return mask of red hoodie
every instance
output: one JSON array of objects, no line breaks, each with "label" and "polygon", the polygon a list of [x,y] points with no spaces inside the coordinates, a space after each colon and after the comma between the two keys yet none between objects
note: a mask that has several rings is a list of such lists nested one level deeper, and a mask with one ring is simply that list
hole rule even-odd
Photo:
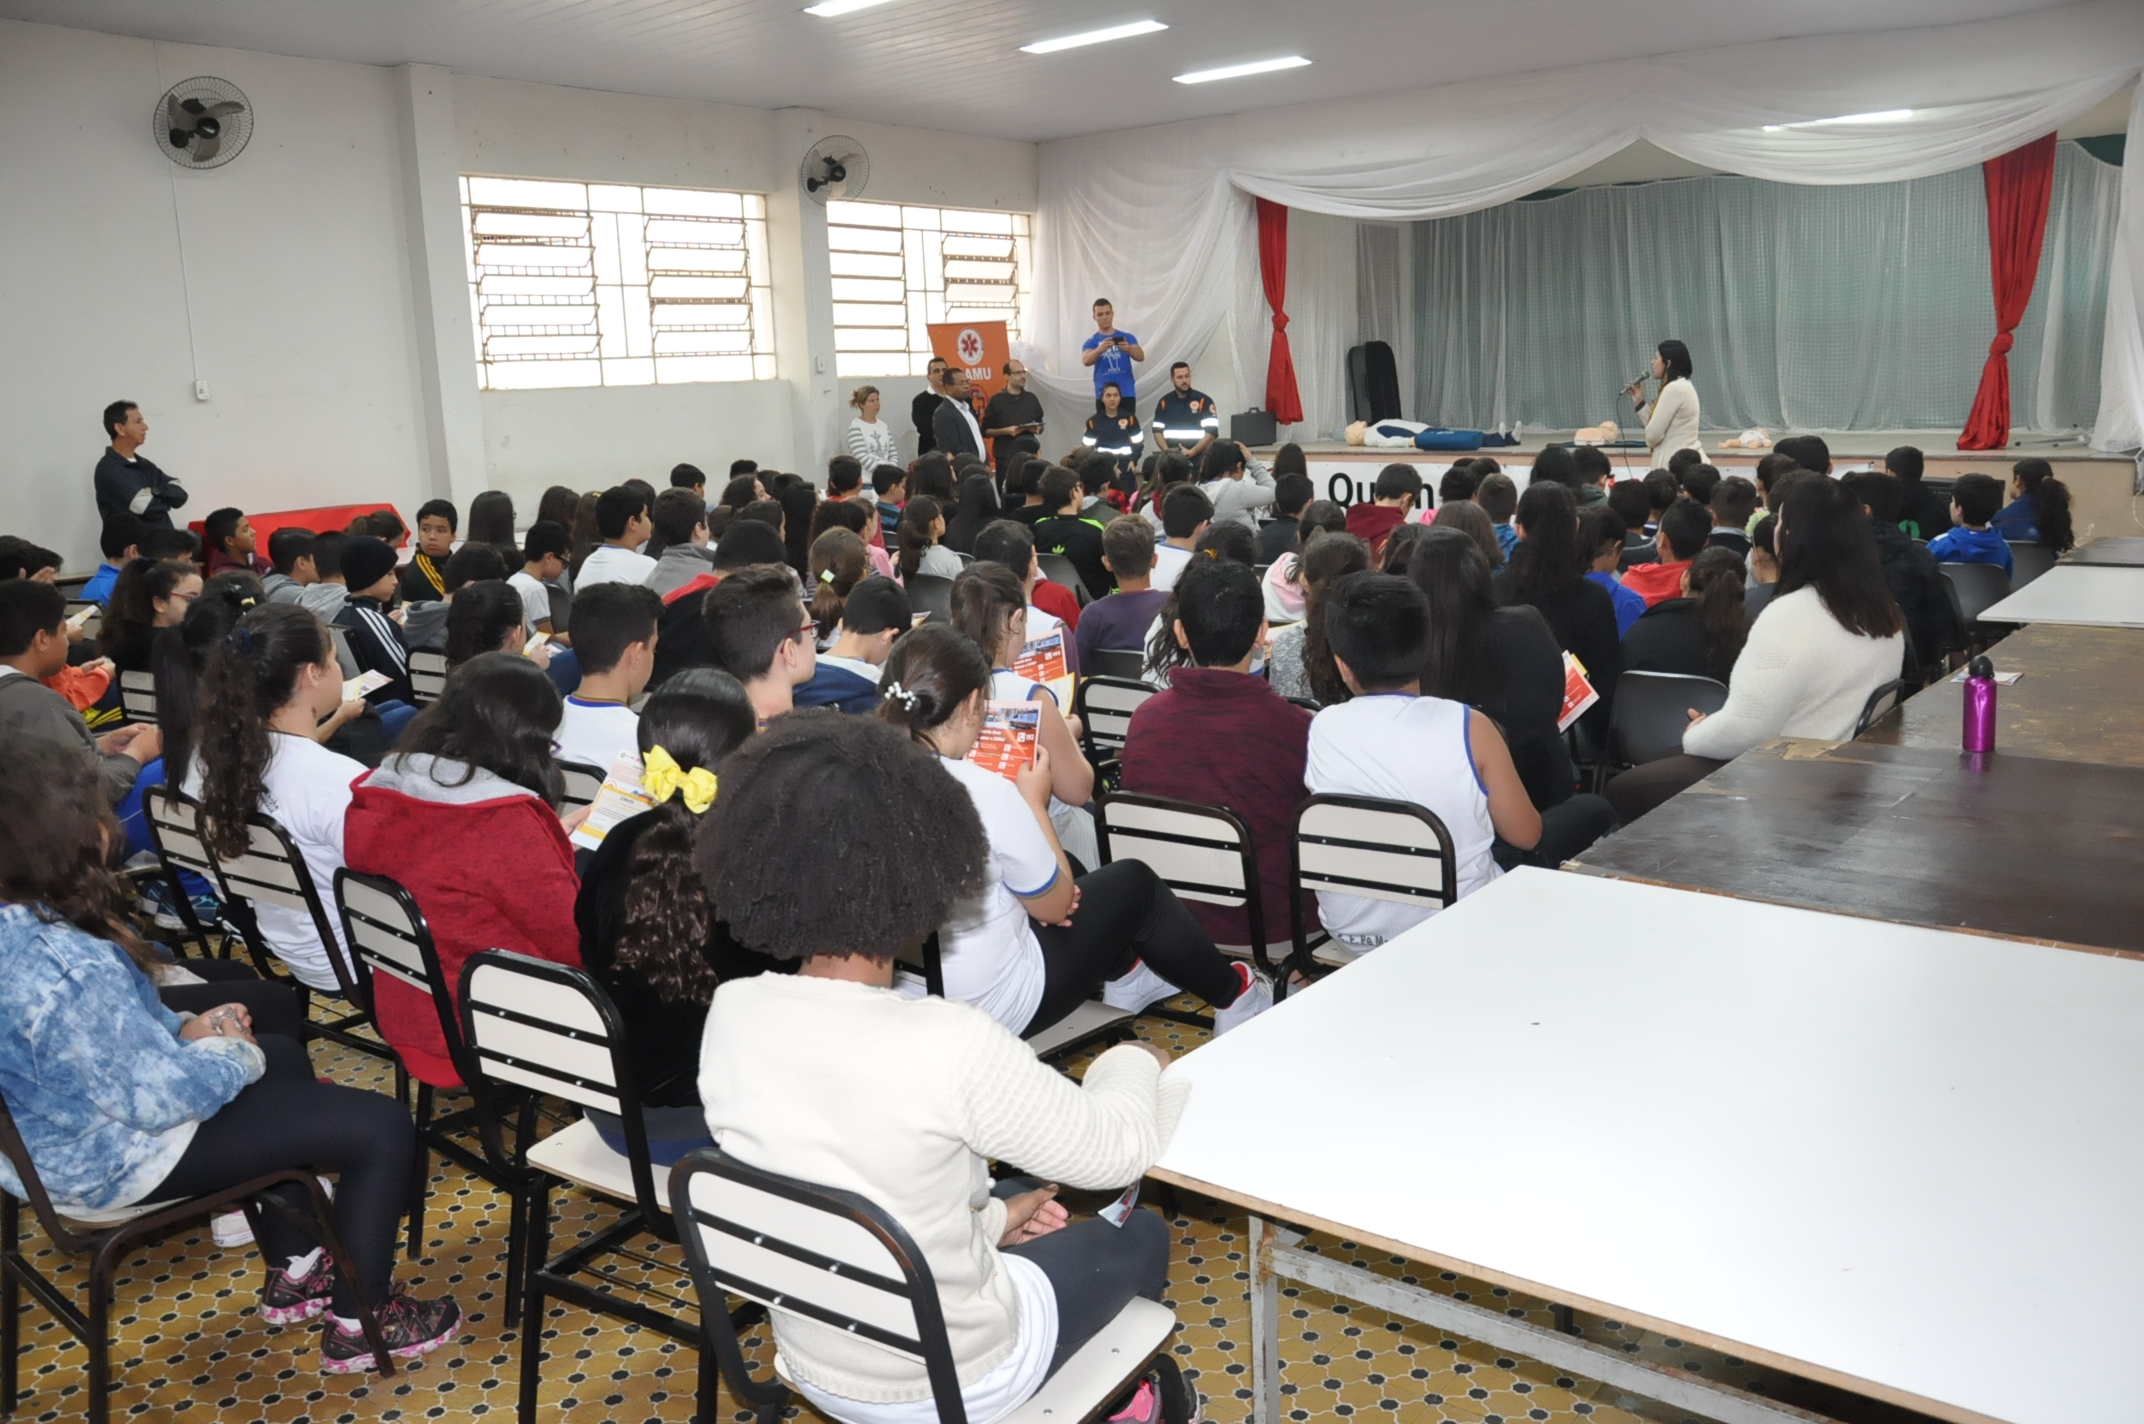
[{"label": "red hoodie", "polygon": [[1405,520],[1408,511],[1399,506],[1380,505],[1373,502],[1353,504],[1347,511],[1346,530],[1369,544],[1373,563],[1381,556],[1383,546],[1392,530]]},{"label": "red hoodie", "polygon": [[1693,561],[1685,560],[1671,563],[1651,563],[1634,565],[1619,576],[1624,587],[1640,594],[1649,608],[1658,603],[1683,596],[1681,580]]},{"label": "red hoodie", "polygon": [[[426,917],[437,948],[447,993],[456,1010],[463,966],[478,950],[496,948],[579,967],[579,935],[573,912],[578,888],[570,844],[556,813],[532,795],[482,772],[465,787],[443,787],[394,757],[356,784],[345,822],[344,861],[351,870],[390,877],[409,890]],[[446,1051],[434,1003],[398,979],[380,974],[372,979],[378,1030],[417,1078],[436,1087],[456,1087],[461,1081]]]}]

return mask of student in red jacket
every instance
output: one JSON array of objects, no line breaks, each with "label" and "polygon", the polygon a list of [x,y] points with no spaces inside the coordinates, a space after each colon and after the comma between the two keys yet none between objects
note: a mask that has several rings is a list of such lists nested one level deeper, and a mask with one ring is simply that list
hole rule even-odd
[{"label": "student in red jacket", "polygon": [[1395,463],[1387,465],[1379,474],[1372,490],[1373,502],[1355,504],[1348,510],[1346,531],[1364,540],[1371,548],[1373,561],[1381,554],[1386,539],[1394,528],[1406,521],[1421,501],[1424,486],[1420,474],[1410,464]]},{"label": "student in red jacket", "polygon": [[[344,862],[354,871],[391,877],[410,891],[430,924],[449,996],[456,995],[465,961],[485,947],[580,966],[574,909],[578,888],[571,847],[556,810],[560,787],[550,748],[563,711],[560,696],[544,671],[523,657],[496,651],[473,658],[453,671],[438,702],[412,723],[392,756],[355,786],[345,825]],[[378,1028],[417,1078],[435,1086],[459,1085],[431,1001],[389,976],[376,976],[372,984]]]},{"label": "student in red jacket", "polygon": [[1656,534],[1658,562],[1632,565],[1623,575],[1623,586],[1641,595],[1648,607],[1683,596],[1683,578],[1697,554],[1705,547],[1712,528],[1711,510],[1687,497],[1677,498],[1661,515]]},{"label": "student in red jacket", "polygon": [[[1190,664],[1169,668],[1169,689],[1146,700],[1133,714],[1122,756],[1122,784],[1131,791],[1226,807],[1246,823],[1257,848],[1263,920],[1269,946],[1289,943],[1289,842],[1296,805],[1302,800],[1311,712],[1282,698],[1265,678],[1250,673],[1252,659],[1267,643],[1263,593],[1253,569],[1235,561],[1198,559],[1186,568],[1175,592],[1173,635]],[[1187,900],[1200,925],[1221,945],[1249,944],[1247,912]]]}]

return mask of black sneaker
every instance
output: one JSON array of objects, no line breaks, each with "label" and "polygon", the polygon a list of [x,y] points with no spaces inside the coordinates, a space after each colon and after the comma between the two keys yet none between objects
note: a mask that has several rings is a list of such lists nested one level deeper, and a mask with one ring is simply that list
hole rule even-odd
[{"label": "black sneaker", "polygon": [[[457,1304],[448,1296],[424,1302],[398,1292],[375,1312],[381,1338],[390,1354],[397,1359],[415,1359],[457,1338],[463,1320]],[[377,1371],[378,1364],[362,1332],[331,1323],[322,1340],[321,1371],[336,1374]]]},{"label": "black sneaker", "polygon": [[258,1308],[260,1317],[269,1323],[279,1325],[295,1324],[314,1319],[329,1308],[335,1282],[333,1262],[328,1252],[322,1250],[313,1268],[303,1277],[293,1277],[285,1268],[271,1268]]}]

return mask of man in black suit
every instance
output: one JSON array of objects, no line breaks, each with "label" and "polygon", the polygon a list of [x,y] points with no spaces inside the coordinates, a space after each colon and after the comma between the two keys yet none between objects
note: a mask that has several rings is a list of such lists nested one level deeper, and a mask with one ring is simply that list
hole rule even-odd
[{"label": "man in black suit", "polygon": [[953,460],[956,468],[963,462],[962,456],[987,463],[982,433],[970,403],[970,384],[965,370],[957,367],[947,367],[942,385],[944,396],[932,422],[935,449],[944,453]]}]

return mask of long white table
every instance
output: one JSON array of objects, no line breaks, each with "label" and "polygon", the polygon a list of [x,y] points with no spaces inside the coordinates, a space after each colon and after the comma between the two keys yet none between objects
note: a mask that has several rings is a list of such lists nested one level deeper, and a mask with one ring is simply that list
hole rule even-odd
[{"label": "long white table", "polygon": [[2144,567],[2060,564],[1982,612],[1981,621],[2003,623],[2050,623],[2095,626],[2144,627]]},{"label": "long white table", "polygon": [[[1719,1420],[1778,1421],[1809,1416],[1295,1247],[1296,1228],[1315,1229],[1951,1420],[2066,1424],[2139,1418],[2131,1361],[2144,1325],[2144,1112],[2144,963],[1564,873],[1520,870],[1180,1062],[1169,1071],[1195,1083],[1185,1116],[1154,1175],[1250,1211],[1254,1419],[1279,1421],[1277,1279],[1295,1280]],[[1448,1133],[1428,1129],[1455,1104],[1473,1104],[1466,1161],[1443,1155]]]}]

